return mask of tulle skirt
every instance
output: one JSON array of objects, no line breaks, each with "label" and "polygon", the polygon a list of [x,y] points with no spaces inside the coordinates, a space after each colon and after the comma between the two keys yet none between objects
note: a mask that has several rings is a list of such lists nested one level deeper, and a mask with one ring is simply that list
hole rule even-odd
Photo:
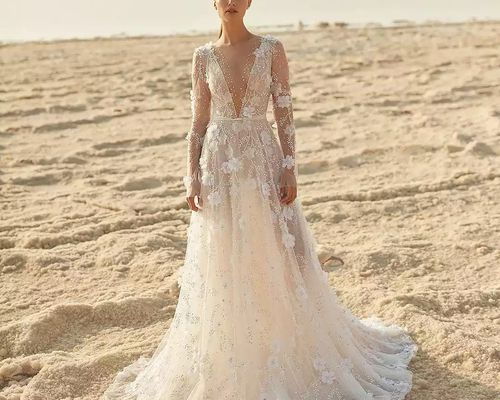
[{"label": "tulle skirt", "polygon": [[304,217],[299,198],[289,205],[281,205],[279,198],[279,182],[282,154],[278,142],[268,121],[212,120],[207,131],[200,159],[203,179],[201,194],[204,202],[202,211],[191,213],[185,261],[179,273],[180,292],[177,307],[170,326],[153,354],[141,357],[121,370],[103,395],[103,399],[132,400],[401,400],[410,390],[413,378],[408,365],[418,348],[403,328],[396,325],[388,326],[376,318],[358,319],[340,303],[317,257],[315,240]]}]

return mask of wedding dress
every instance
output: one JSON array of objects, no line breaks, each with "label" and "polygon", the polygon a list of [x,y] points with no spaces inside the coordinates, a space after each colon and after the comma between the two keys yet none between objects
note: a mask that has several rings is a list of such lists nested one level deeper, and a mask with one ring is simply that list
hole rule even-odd
[{"label": "wedding dress", "polygon": [[[104,400],[401,400],[410,390],[413,378],[408,366],[418,347],[402,327],[385,324],[376,318],[358,319],[339,302],[317,257],[315,240],[304,217],[298,197],[289,204],[280,204],[280,185],[295,185],[298,170],[295,154],[295,134],[287,57],[282,42],[270,34],[249,39],[252,50],[236,64],[226,60],[221,49],[210,42],[195,49],[192,64],[192,125],[186,137],[188,141],[188,171],[184,181],[188,194],[200,193],[204,207],[191,213],[185,261],[179,272],[180,293],[175,313],[170,326],[151,357],[143,356],[121,370],[103,395]],[[270,97],[277,129],[277,138],[265,115]]]}]

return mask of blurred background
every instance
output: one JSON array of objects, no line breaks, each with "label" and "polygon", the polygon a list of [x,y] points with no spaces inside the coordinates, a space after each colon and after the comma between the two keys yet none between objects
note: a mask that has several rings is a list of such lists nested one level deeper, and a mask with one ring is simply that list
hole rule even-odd
[{"label": "blurred background", "polygon": [[[161,35],[177,33],[200,32],[218,29],[218,18],[212,6],[213,0],[176,1],[172,0],[89,0],[83,1],[47,0],[43,1],[31,0],[1,0],[0,5],[0,41],[16,41],[57,39],[64,38],[82,38],[117,35]],[[347,22],[351,24],[379,23],[390,24],[398,20],[403,19],[421,23],[430,20],[449,22],[468,20],[472,18],[481,19],[500,19],[500,0],[424,0],[420,1],[400,0],[355,0],[351,1],[331,0],[275,0],[271,2],[260,0],[254,1],[246,17],[247,26],[287,25],[297,23],[299,15],[304,25],[315,24],[323,20]]]}]

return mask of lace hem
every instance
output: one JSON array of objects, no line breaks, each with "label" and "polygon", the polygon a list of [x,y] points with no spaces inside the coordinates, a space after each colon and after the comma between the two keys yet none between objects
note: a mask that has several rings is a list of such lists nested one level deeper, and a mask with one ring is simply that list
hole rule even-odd
[{"label": "lace hem", "polygon": [[[398,343],[402,349],[399,353],[394,354],[400,362],[384,366],[397,370],[405,371],[407,375],[406,379],[396,380],[385,377],[379,379],[386,385],[393,388],[384,395],[374,395],[368,391],[361,400],[404,400],[412,388],[412,373],[407,367],[418,351],[418,346],[404,330],[398,325],[387,325],[377,318],[368,318],[359,320],[362,325],[369,329],[375,329],[383,335],[398,335]],[[114,380],[103,395],[100,400],[137,400],[139,394],[137,384],[139,375],[145,371],[152,358],[141,356],[134,362],[117,373]],[[342,394],[336,389],[334,376],[329,379],[324,374],[320,374],[309,386],[303,394],[293,394],[298,397],[290,400],[354,400]],[[325,388],[328,384],[332,384],[332,388],[326,391],[330,392],[324,398]],[[264,395],[259,400],[274,400],[272,396]],[[364,380],[364,378],[354,373],[353,377]],[[377,382],[369,382],[376,386]]]}]

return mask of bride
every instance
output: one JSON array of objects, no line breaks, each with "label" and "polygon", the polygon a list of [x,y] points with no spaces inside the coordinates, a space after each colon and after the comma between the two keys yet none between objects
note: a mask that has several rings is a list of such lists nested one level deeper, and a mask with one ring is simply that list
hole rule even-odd
[{"label": "bride", "polygon": [[[282,42],[271,35],[259,36],[248,31],[242,20],[252,0],[215,0],[214,4],[222,23],[219,39],[194,49],[192,64],[192,122],[188,134],[187,173],[184,179],[191,216],[184,264],[179,272],[180,293],[176,310],[170,326],[151,357],[143,356],[121,370],[103,395],[103,399],[133,400],[401,400],[410,390],[413,377],[407,366],[418,348],[406,332],[397,325],[388,326],[376,318],[358,319],[339,302],[316,255],[316,243],[305,219],[297,193],[297,165],[295,149],[295,134],[287,57]],[[265,116],[271,98],[277,134]]]}]

